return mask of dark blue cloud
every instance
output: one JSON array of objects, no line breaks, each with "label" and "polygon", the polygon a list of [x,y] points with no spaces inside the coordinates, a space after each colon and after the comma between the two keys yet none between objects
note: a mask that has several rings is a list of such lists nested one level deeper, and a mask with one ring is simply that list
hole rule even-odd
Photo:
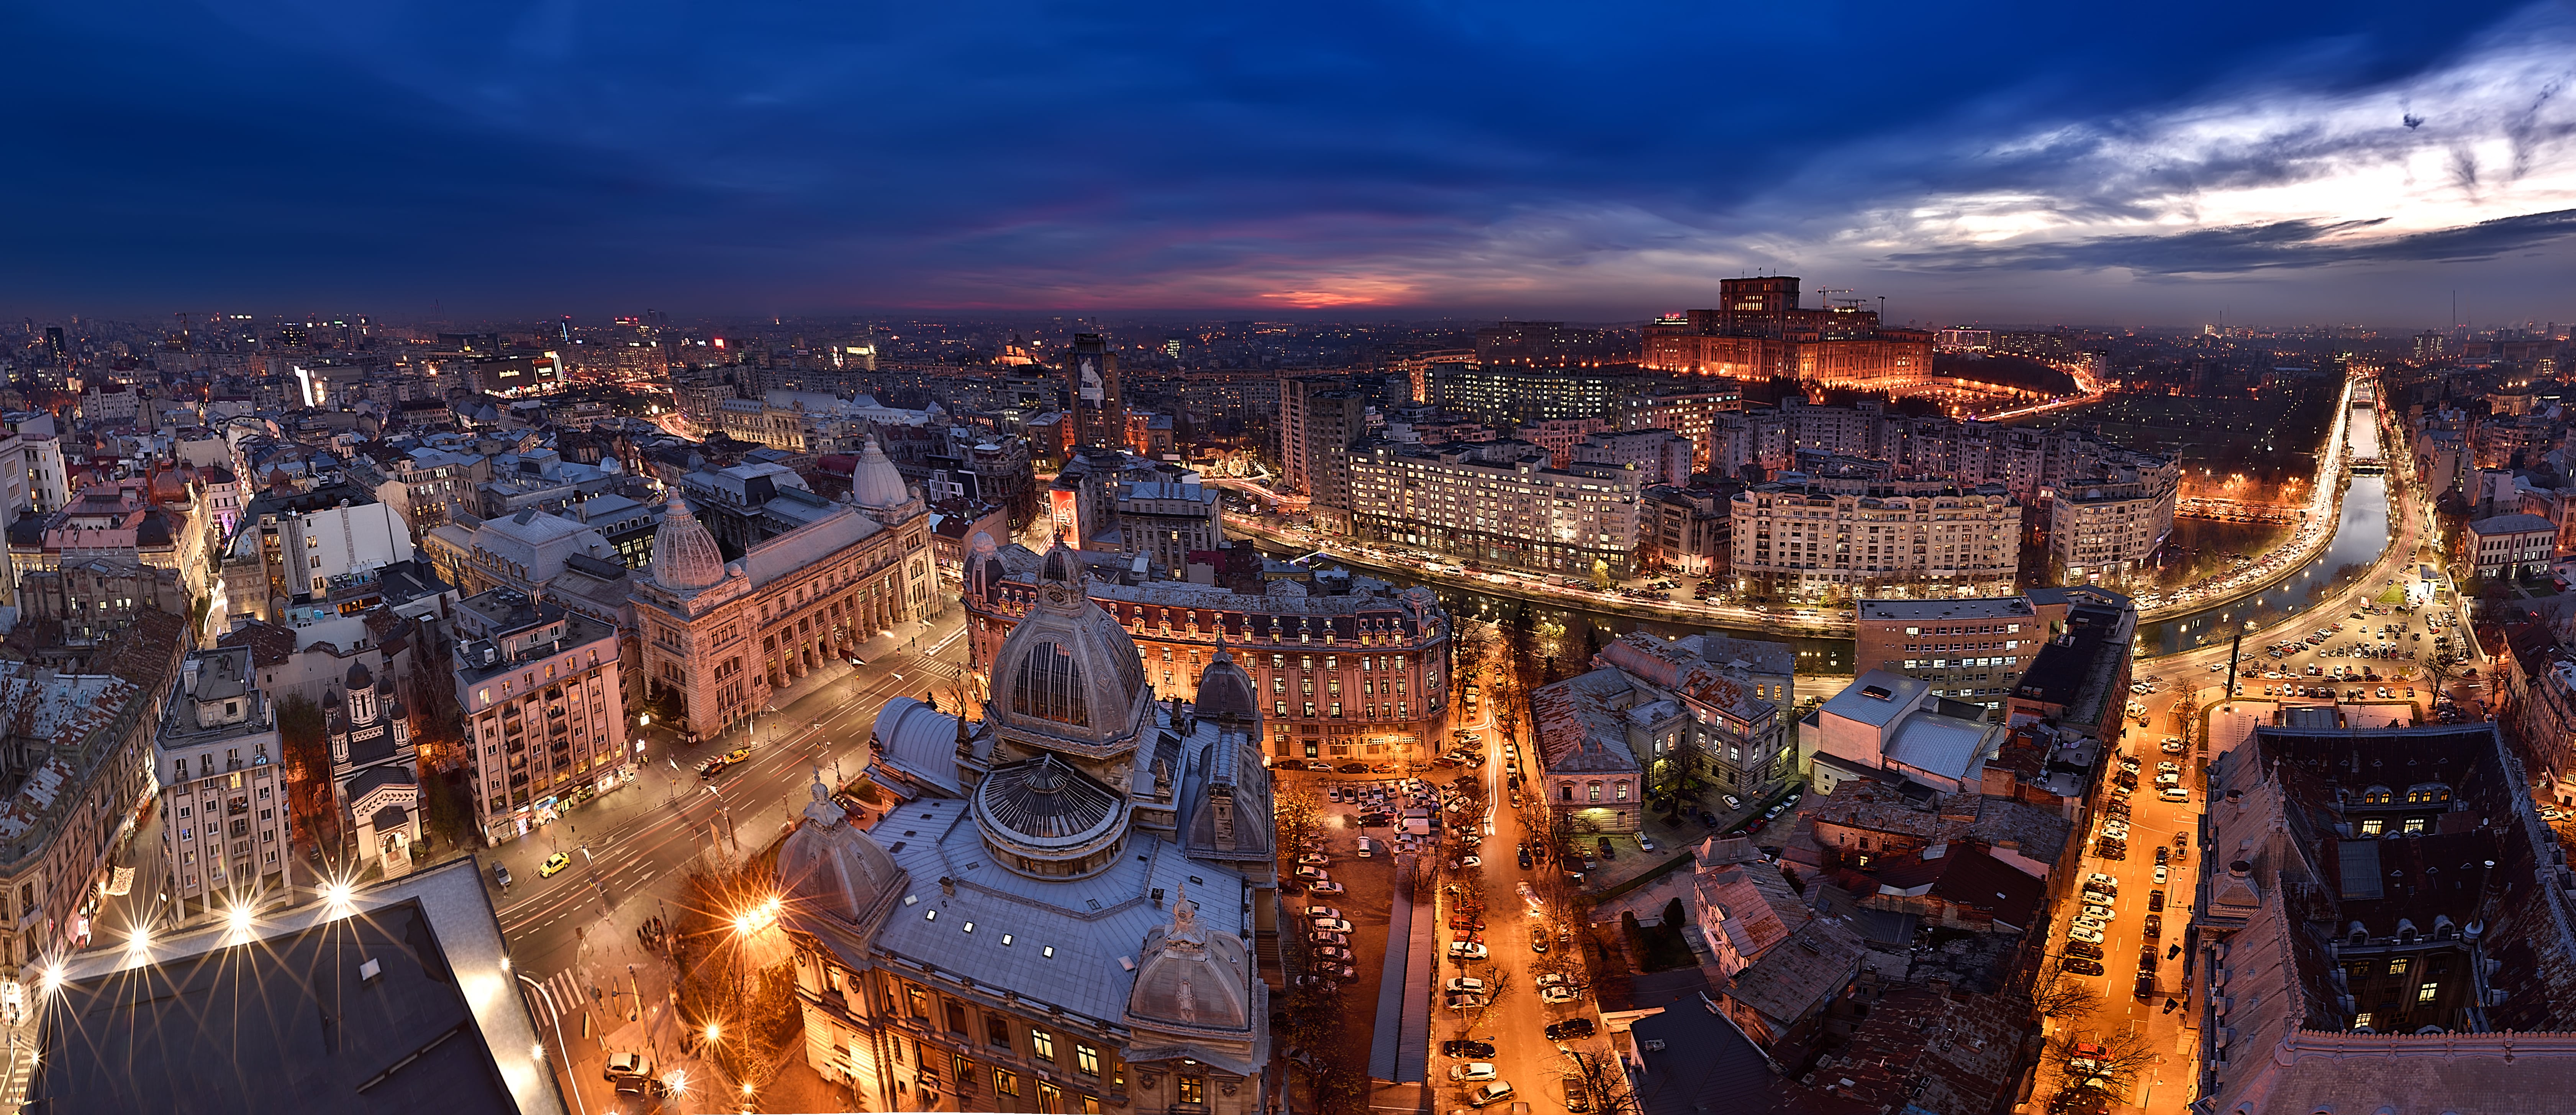
[{"label": "dark blue cloud", "polygon": [[[20,52],[1,77],[17,153],[0,198],[20,218],[0,263],[0,292],[42,307],[238,306],[589,312],[652,305],[725,312],[900,306],[1280,306],[1279,292],[1322,283],[1393,303],[1649,311],[1632,266],[1590,285],[1586,268],[1708,236],[1747,236],[1925,192],[2032,178],[2075,153],[2039,148],[1966,159],[1983,142],[2150,114],[2259,79],[2321,92],[2368,89],[2444,64],[2511,10],[2498,5],[2185,3],[2148,8],[2024,4],[1964,12],[1939,6],[1633,4],[909,5],[572,0],[517,3],[144,2],[21,6],[0,18]],[[2201,174],[2266,174],[2260,153]],[[2125,196],[2069,202],[2116,214]]]}]

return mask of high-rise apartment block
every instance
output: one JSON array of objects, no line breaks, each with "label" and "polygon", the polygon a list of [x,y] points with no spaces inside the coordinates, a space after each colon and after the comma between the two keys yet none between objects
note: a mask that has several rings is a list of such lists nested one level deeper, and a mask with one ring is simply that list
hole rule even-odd
[{"label": "high-rise apartment block", "polygon": [[292,831],[284,759],[272,704],[256,683],[251,647],[196,652],[184,663],[179,690],[166,707],[155,758],[164,820],[162,839],[167,882],[179,917],[253,899],[288,884]]},{"label": "high-rise apartment block", "polygon": [[497,589],[460,601],[455,613],[457,637],[453,683],[459,710],[469,726],[470,782],[478,830],[494,844],[556,817],[559,807],[615,784],[628,765],[614,628],[510,589]]},{"label": "high-rise apartment block", "polygon": [[1063,356],[1074,422],[1072,431],[1074,447],[1123,447],[1126,443],[1126,411],[1121,398],[1117,357],[1100,334],[1076,334],[1070,351]]},{"label": "high-rise apartment block", "polygon": [[2014,591],[2019,562],[2022,504],[1999,485],[1964,487],[1933,481],[1820,481],[1761,484],[1736,495],[1732,505],[1733,569],[1741,591],[1799,599],[1881,595],[1896,589],[1933,596],[2004,595]]},{"label": "high-rise apartment block", "polygon": [[1338,533],[1348,529],[1351,494],[1348,448],[1367,434],[1365,394],[1344,377],[1321,376],[1284,378],[1280,384],[1280,421],[1278,436],[1287,489],[1308,496],[1317,528]]},{"label": "high-rise apartment block", "polygon": [[1153,562],[1176,573],[1185,569],[1191,551],[1214,551],[1222,538],[1218,489],[1193,483],[1139,482],[1120,486],[1115,510],[1125,553],[1148,556]]},{"label": "high-rise apartment block", "polygon": [[1583,464],[1554,469],[1546,452],[1530,442],[1513,440],[1428,446],[1373,439],[1351,449],[1352,534],[1365,539],[1396,542],[1472,560],[1591,578],[1598,570],[1622,578],[1635,570],[1638,496],[1645,486],[1636,472],[1615,466]]},{"label": "high-rise apartment block", "polygon": [[1573,463],[1607,465],[1637,472],[1644,485],[1679,485],[1689,483],[1696,449],[1690,439],[1663,428],[1591,433],[1571,450]]}]

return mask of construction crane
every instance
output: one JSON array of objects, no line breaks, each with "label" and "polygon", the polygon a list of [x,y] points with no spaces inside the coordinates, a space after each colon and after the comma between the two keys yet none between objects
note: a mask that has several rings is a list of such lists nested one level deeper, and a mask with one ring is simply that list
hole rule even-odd
[{"label": "construction crane", "polygon": [[1853,288],[1819,288],[1817,292],[1820,300],[1819,309],[1830,308],[1827,296],[1835,294],[1849,294],[1854,293]]}]

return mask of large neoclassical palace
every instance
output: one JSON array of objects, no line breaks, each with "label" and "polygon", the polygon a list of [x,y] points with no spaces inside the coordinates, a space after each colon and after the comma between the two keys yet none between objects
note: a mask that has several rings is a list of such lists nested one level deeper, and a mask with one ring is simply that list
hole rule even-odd
[{"label": "large neoclassical palace", "polygon": [[[740,467],[683,476],[658,531],[649,575],[632,594],[649,688],[680,693],[689,731],[711,734],[766,708],[771,691],[787,687],[834,657],[844,657],[874,634],[934,610],[927,510],[871,435],[862,449],[847,502],[830,501],[806,489],[794,473],[775,466]],[[722,533],[740,557],[728,560],[716,534]]]},{"label": "large neoclassical palace", "polygon": [[1221,651],[1198,679],[1196,706],[1156,700],[1129,634],[1086,595],[1078,562],[1060,545],[1043,558],[1034,605],[996,652],[984,719],[969,723],[907,698],[889,702],[879,714],[870,777],[897,803],[863,833],[817,784],[804,820],[782,847],[777,868],[805,1017],[808,1061],[875,1111],[1178,1112],[1236,1115],[1264,1110],[1269,1021],[1262,958],[1276,956],[1276,871],[1271,787],[1261,754],[1261,714],[1249,675]]}]

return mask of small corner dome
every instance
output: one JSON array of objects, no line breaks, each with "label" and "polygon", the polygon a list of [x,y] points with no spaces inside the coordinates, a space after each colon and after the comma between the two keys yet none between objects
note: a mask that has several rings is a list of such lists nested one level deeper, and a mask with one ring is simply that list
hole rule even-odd
[{"label": "small corner dome", "polygon": [[1196,711],[1202,719],[1247,721],[1256,720],[1260,713],[1253,680],[1221,646],[1202,672],[1197,690]]},{"label": "small corner dome", "polygon": [[1142,944],[1141,957],[1126,1012],[1132,1019],[1208,1030],[1243,1031],[1253,1028],[1252,961],[1239,937],[1199,927],[1184,890],[1175,894],[1172,923],[1149,930]]},{"label": "small corner dome", "polygon": [[827,913],[855,924],[901,889],[906,875],[874,839],[851,824],[819,777],[809,788],[811,800],[803,813],[805,821],[781,844],[776,875],[780,891],[797,909]]}]

